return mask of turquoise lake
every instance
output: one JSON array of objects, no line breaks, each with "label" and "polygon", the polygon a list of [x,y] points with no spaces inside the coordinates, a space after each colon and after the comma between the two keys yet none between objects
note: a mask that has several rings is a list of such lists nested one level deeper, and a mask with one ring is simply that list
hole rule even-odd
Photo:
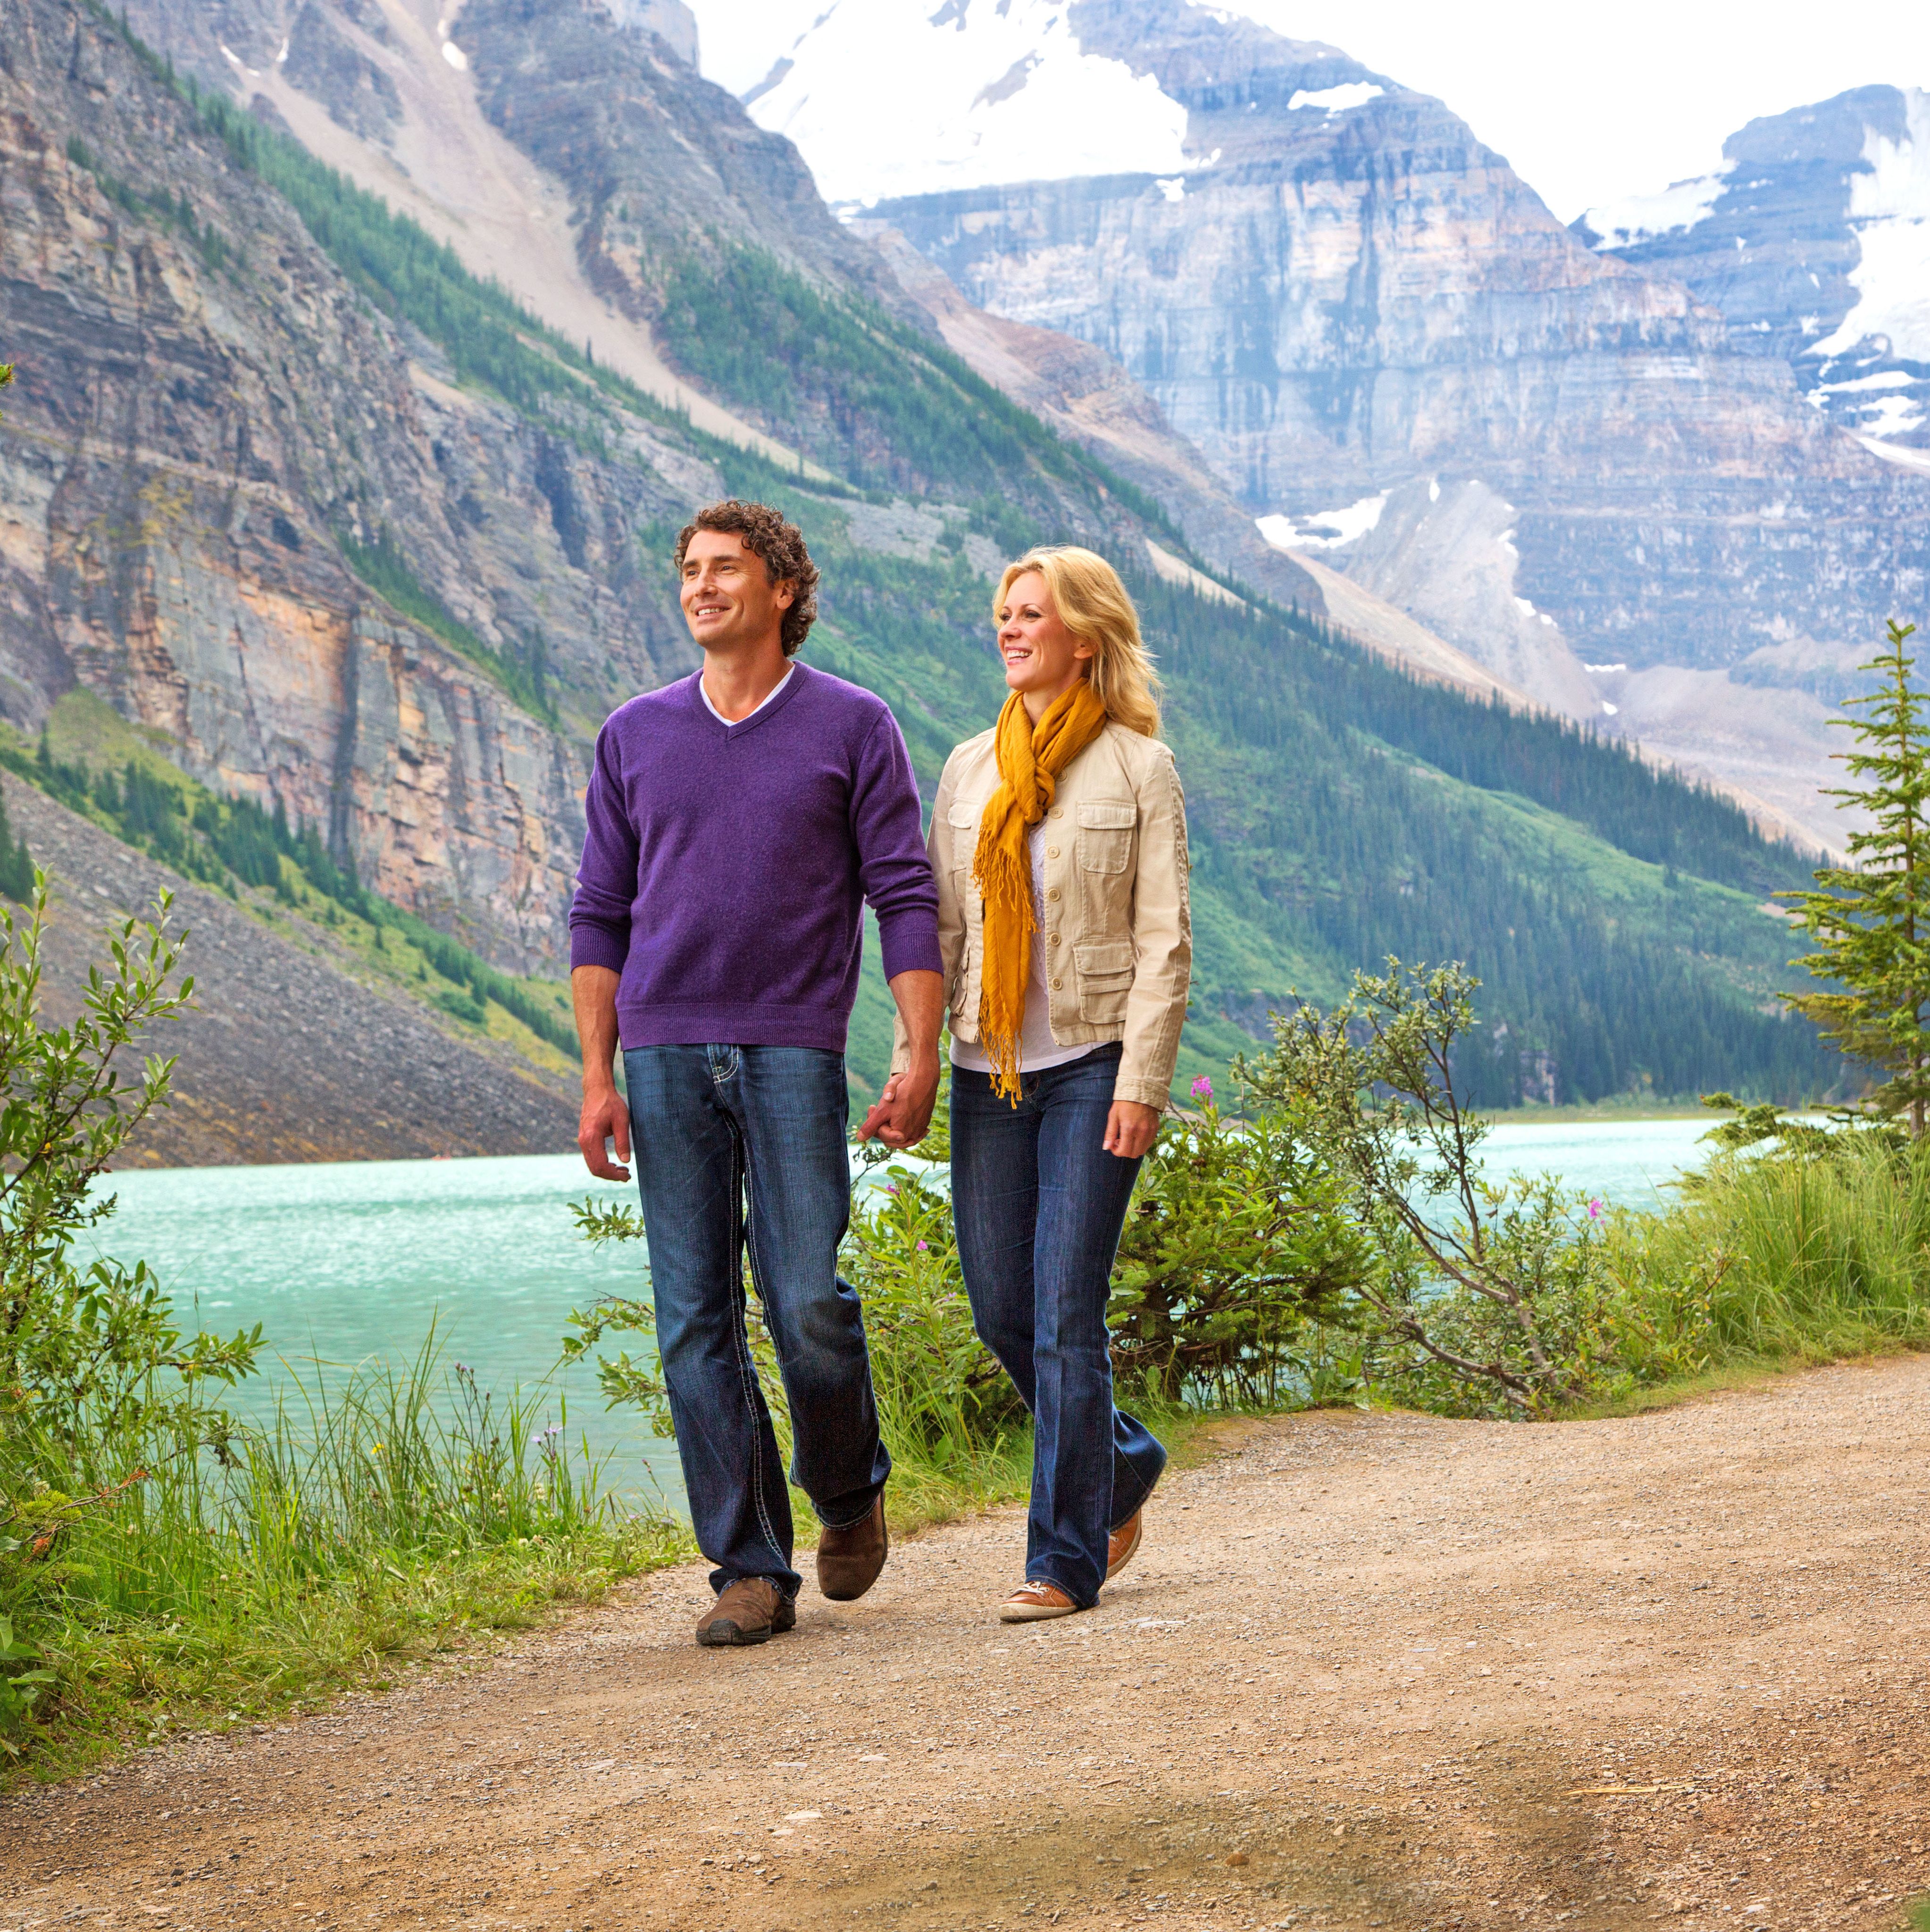
[{"label": "turquoise lake", "polygon": [[[554,1420],[567,1408],[569,1434],[613,1456],[623,1486],[679,1493],[673,1445],[603,1410],[590,1373],[557,1374],[558,1346],[569,1312],[605,1294],[644,1292],[643,1256],[635,1244],[593,1252],[576,1238],[569,1204],[585,1197],[630,1198],[627,1189],[592,1180],[575,1154],[563,1156],[131,1172],[113,1178],[119,1211],[95,1234],[99,1250],[153,1267],[183,1310],[197,1304],[202,1324],[222,1331],[261,1322],[282,1367],[252,1396],[317,1362],[340,1366],[408,1355],[434,1327],[449,1361],[473,1366],[483,1387],[539,1395]],[[1496,1127],[1490,1140],[1489,1172],[1553,1172],[1610,1202],[1640,1208],[1661,1204],[1669,1181],[1704,1158],[1706,1120]]]}]

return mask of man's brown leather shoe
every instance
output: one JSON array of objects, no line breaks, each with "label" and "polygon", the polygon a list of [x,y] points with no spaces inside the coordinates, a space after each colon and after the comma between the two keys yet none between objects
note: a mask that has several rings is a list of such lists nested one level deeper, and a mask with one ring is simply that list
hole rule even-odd
[{"label": "man's brown leather shoe", "polygon": [[697,1642],[706,1647],[748,1646],[764,1642],[773,1634],[790,1630],[796,1622],[795,1606],[770,1579],[759,1576],[739,1579],[728,1586],[700,1620],[696,1631]]},{"label": "man's brown leather shoe", "polygon": [[888,1551],[888,1535],[881,1491],[869,1514],[855,1523],[840,1528],[824,1528],[821,1532],[817,1555],[817,1574],[822,1594],[831,1600],[847,1601],[860,1598],[871,1588],[884,1566]]},{"label": "man's brown leather shoe", "polygon": [[1127,1521],[1109,1533],[1106,1578],[1109,1581],[1123,1569],[1136,1552],[1141,1542],[1143,1526],[1143,1509],[1136,1511]]}]

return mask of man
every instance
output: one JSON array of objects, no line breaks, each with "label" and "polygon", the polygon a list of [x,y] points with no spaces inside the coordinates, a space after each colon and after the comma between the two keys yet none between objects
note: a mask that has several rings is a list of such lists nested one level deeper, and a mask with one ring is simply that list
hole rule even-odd
[{"label": "man", "polygon": [[[792,660],[814,621],[818,575],[799,531],[768,506],[728,500],[702,511],[680,533],[676,554],[683,614],[704,660],[700,673],[620,706],[602,728],[585,801],[587,833],[571,920],[572,988],[584,1070],[579,1145],[593,1174],[626,1180],[632,1148],[649,1246],[659,1352],[695,1532],[718,1596],[696,1631],[704,1646],[754,1644],[794,1626],[797,1588],[788,1487],[747,1340],[741,1259],[745,1246],[779,1359],[794,1426],[792,1476],[823,1522],[816,1567],[827,1598],[855,1599],[875,1582],[887,1555],[883,1491],[890,1463],[880,1436],[858,1300],[836,1269],[850,1209],[845,1039],[859,975],[862,902],[873,908],[892,993],[914,1045],[911,1070],[868,1114],[861,1133],[904,1148],[923,1138],[936,1098],[942,992],[934,882],[921,835],[920,798],[903,740],[887,706],[873,694]],[[619,1045],[623,1054],[628,1108],[612,1078]]]}]

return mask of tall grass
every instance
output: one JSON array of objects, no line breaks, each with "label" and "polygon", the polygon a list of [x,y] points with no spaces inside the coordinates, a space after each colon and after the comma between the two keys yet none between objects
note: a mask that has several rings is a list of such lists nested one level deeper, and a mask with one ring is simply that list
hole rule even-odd
[{"label": "tall grass", "polygon": [[266,1424],[236,1432],[220,1454],[181,1450],[158,1432],[104,1432],[80,1442],[41,1440],[34,1460],[74,1492],[109,1498],[74,1518],[63,1534],[58,1563],[38,1575],[31,1618],[35,1643],[58,1678],[34,1762],[41,1774],[59,1774],[114,1741],[152,1740],[177,1723],[244,1718],[308,1702],[464,1644],[484,1632],[532,1623],[553,1600],[590,1595],[621,1577],[690,1554],[686,1534],[662,1514],[641,1514],[618,1502],[604,1465],[520,1394],[499,1402],[460,1364],[446,1367],[434,1334],[403,1366],[293,1370]]},{"label": "tall grass", "polygon": [[1848,1133],[1824,1155],[1718,1156],[1683,1204],[1664,1215],[1625,1217],[1622,1230],[1640,1274],[1658,1287],[1690,1278],[1713,1256],[1716,1276],[1706,1310],[1713,1360],[1748,1356],[1814,1361],[1895,1347],[1930,1346],[1930,1151],[1894,1149],[1876,1136]]}]

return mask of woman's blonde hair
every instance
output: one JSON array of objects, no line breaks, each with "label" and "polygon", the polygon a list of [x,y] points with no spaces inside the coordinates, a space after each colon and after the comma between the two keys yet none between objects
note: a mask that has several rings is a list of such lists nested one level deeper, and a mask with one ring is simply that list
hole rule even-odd
[{"label": "woman's blonde hair", "polygon": [[1159,680],[1142,638],[1135,605],[1115,570],[1103,557],[1082,547],[1055,545],[1037,548],[1005,567],[993,604],[995,623],[999,623],[1013,583],[1025,573],[1037,572],[1046,579],[1058,616],[1074,637],[1094,648],[1087,674],[1111,722],[1151,738],[1160,736]]}]

